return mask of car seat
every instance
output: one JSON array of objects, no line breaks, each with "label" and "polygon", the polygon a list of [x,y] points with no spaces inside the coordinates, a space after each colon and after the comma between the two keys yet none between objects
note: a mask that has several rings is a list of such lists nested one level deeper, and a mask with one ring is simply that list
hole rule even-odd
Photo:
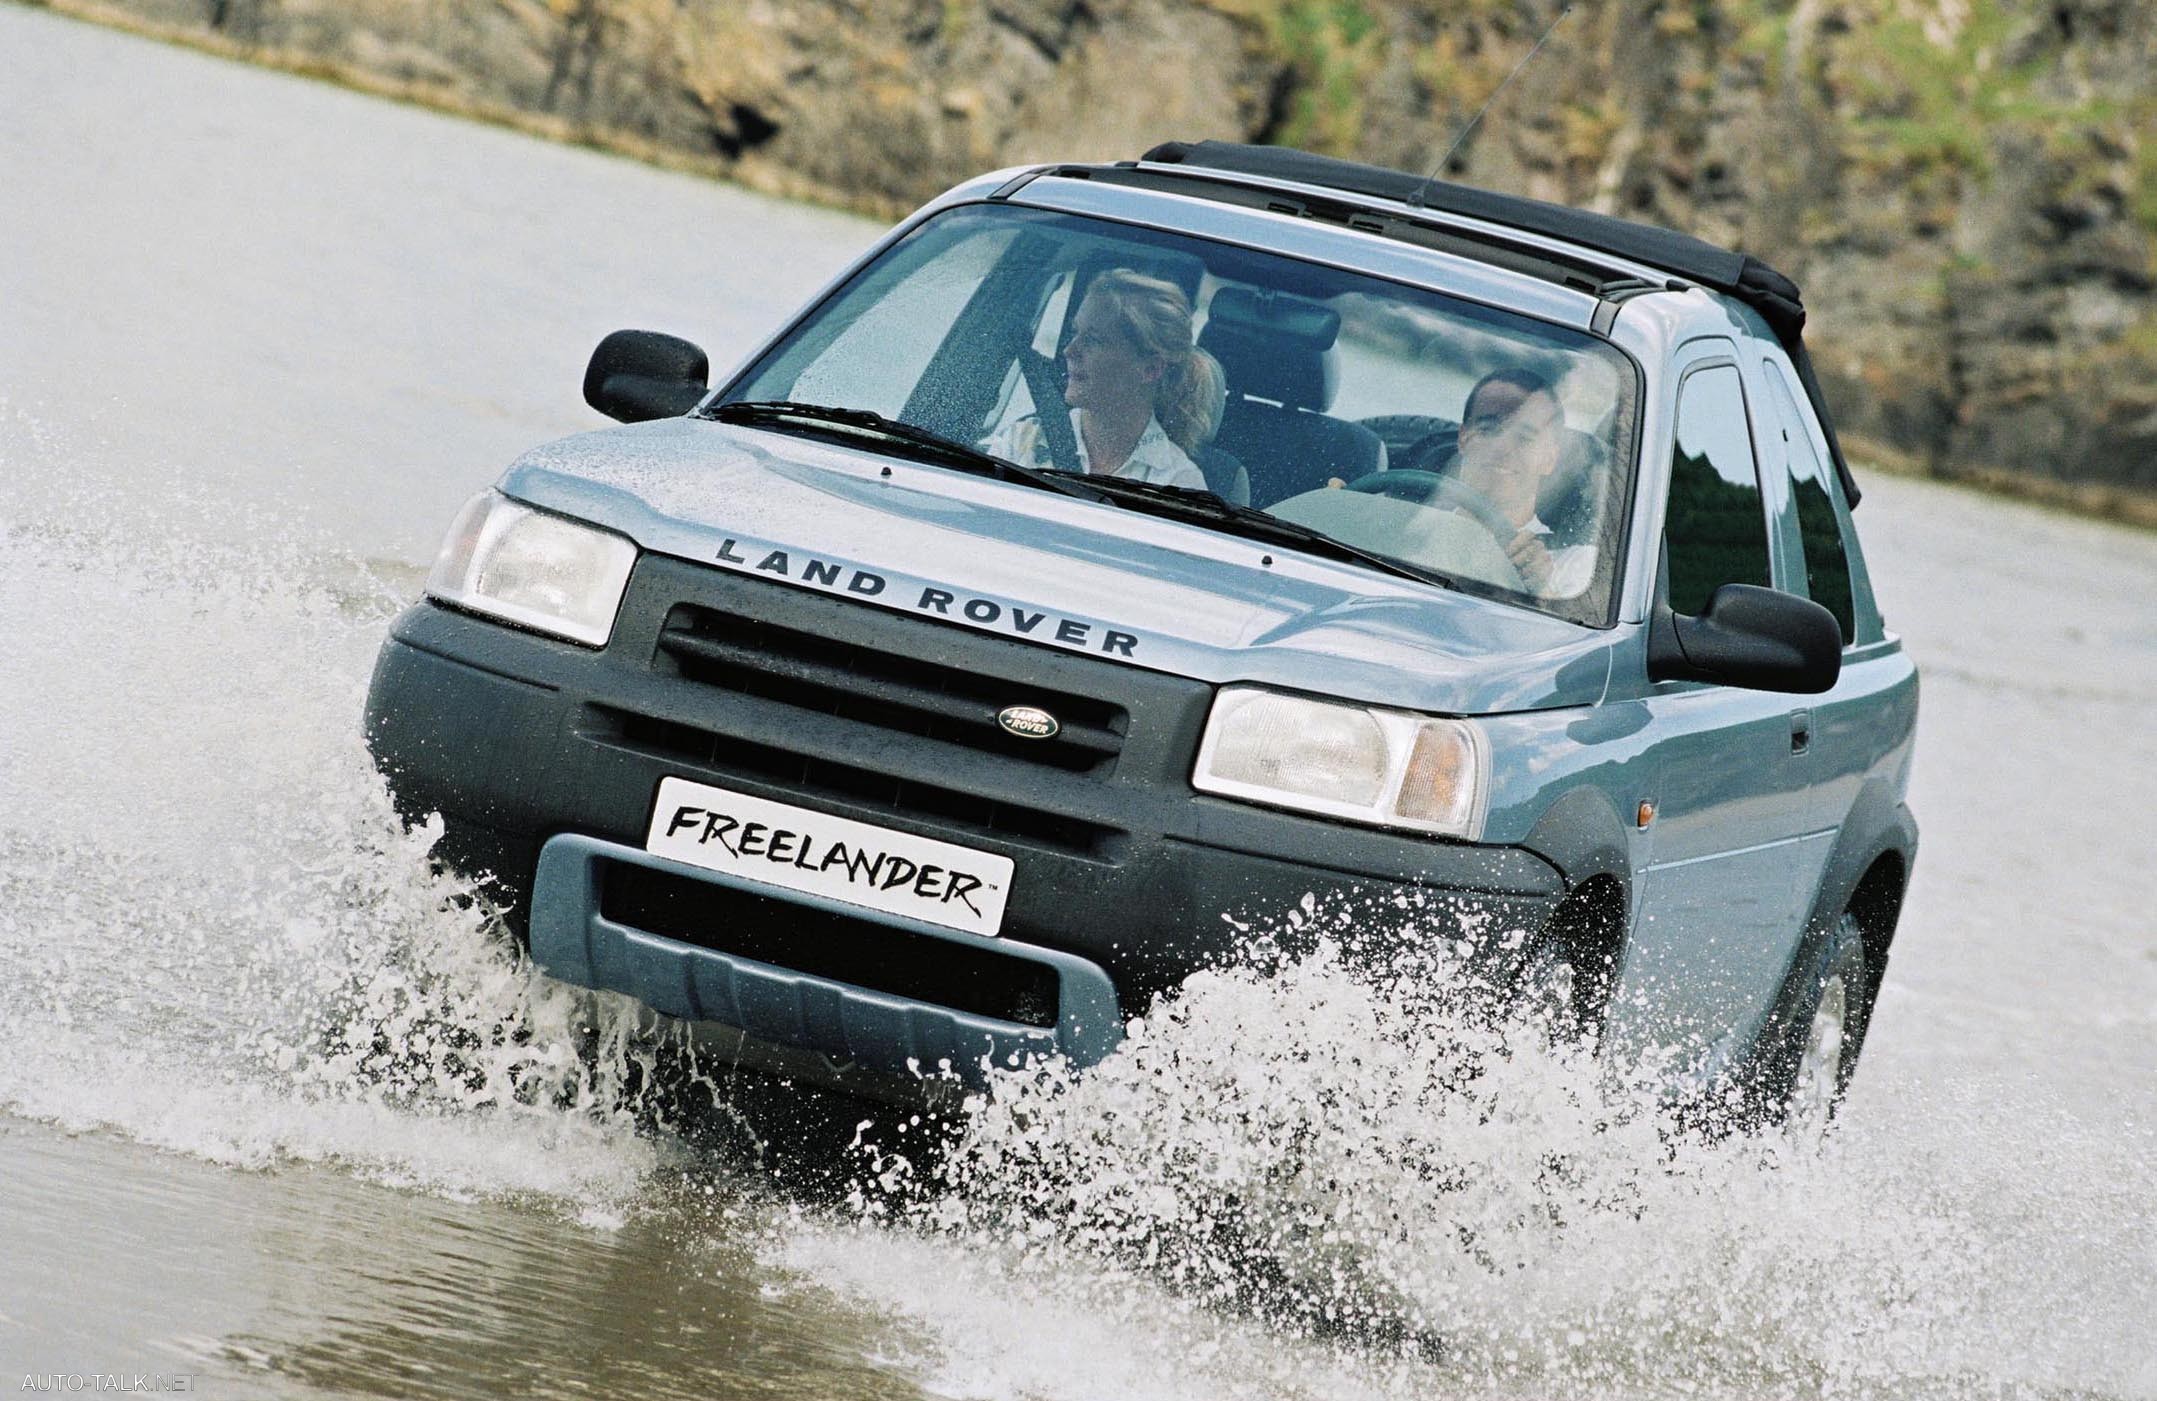
[{"label": "car seat", "polygon": [[1236,456],[1212,444],[1203,444],[1191,456],[1205,478],[1208,489],[1234,504],[1250,505],[1251,491],[1248,471]]},{"label": "car seat", "polygon": [[1368,428],[1326,414],[1336,386],[1333,348],[1341,324],[1338,312],[1312,299],[1239,287],[1223,287],[1214,294],[1198,343],[1223,366],[1229,393],[1216,446],[1240,459],[1249,476],[1250,503],[1261,507],[1324,486],[1330,478],[1354,480],[1381,469],[1386,459],[1382,440]]}]

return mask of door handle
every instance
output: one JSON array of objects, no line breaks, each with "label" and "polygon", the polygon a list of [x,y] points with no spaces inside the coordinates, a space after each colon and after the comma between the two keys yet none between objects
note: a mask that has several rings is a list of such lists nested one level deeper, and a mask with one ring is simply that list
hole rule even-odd
[{"label": "door handle", "polygon": [[1808,752],[1811,734],[1811,716],[1809,710],[1798,710],[1791,713],[1791,731],[1790,746],[1792,755],[1800,755]]}]

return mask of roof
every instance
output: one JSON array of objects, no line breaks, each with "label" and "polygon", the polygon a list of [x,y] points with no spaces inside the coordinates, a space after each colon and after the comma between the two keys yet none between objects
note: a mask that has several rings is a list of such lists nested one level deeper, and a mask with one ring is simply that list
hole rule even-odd
[{"label": "roof", "polygon": [[1153,165],[1254,176],[1382,200],[1516,229],[1665,271],[1728,295],[1759,312],[1790,356],[1816,412],[1849,503],[1854,507],[1861,496],[1841,449],[1802,338],[1806,315],[1797,283],[1760,260],[1677,231],[1602,214],[1379,167],[1284,148],[1208,141],[1163,143],[1146,152],[1142,160]]}]

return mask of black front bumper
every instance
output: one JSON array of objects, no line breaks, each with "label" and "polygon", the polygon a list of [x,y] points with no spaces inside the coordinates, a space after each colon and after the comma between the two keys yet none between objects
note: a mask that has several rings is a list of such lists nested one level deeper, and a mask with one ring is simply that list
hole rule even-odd
[{"label": "black front bumper", "polygon": [[[542,844],[560,833],[641,849],[660,779],[672,775],[1009,856],[1016,865],[1002,933],[1013,943],[1074,955],[1104,969],[1127,1016],[1195,971],[1238,954],[1244,927],[1286,929],[1291,909],[1348,910],[1364,934],[1389,926],[1414,939],[1540,931],[1565,891],[1561,874],[1536,854],[1376,831],[1215,799],[1193,791],[1188,778],[1213,691],[1208,685],[649,555],[638,564],[611,645],[598,653],[423,602],[402,615],[380,653],[368,702],[368,740],[407,815],[443,814],[443,856],[467,874],[490,874],[521,933]],[[1056,751],[976,725],[970,710],[1043,701],[1081,717],[1072,748]],[[786,955],[766,938],[757,957],[780,963]]]}]

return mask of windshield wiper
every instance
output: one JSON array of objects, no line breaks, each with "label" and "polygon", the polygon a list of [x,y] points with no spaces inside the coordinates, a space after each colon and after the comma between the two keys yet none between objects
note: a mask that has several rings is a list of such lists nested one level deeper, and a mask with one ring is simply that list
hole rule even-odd
[{"label": "windshield wiper", "polygon": [[701,415],[717,421],[767,426],[795,423],[812,428],[837,428],[849,434],[911,449],[910,456],[921,456],[983,476],[1020,483],[1074,497],[1209,524],[1233,534],[1299,547],[1314,553],[1365,564],[1384,572],[1440,587],[1458,587],[1446,576],[1345,542],[1317,530],[1277,518],[1261,510],[1232,503],[1210,491],[1106,476],[1027,467],[875,411],[793,401],[742,400],[716,404]]},{"label": "windshield wiper", "polygon": [[1457,582],[1440,573],[1346,542],[1324,532],[1280,518],[1257,508],[1236,504],[1208,490],[1106,476],[1087,476],[1087,485],[1127,507],[1210,524],[1228,533],[1301,548],[1316,554],[1361,563],[1387,573],[1444,588],[1457,589]]},{"label": "windshield wiper", "polygon": [[723,422],[767,426],[797,423],[818,428],[836,428],[914,450],[907,455],[925,457],[975,474],[1021,483],[1087,500],[1103,501],[1107,496],[1065,474],[1042,471],[1004,459],[914,425],[867,410],[789,401],[744,400],[717,404],[704,411],[703,417]]}]

